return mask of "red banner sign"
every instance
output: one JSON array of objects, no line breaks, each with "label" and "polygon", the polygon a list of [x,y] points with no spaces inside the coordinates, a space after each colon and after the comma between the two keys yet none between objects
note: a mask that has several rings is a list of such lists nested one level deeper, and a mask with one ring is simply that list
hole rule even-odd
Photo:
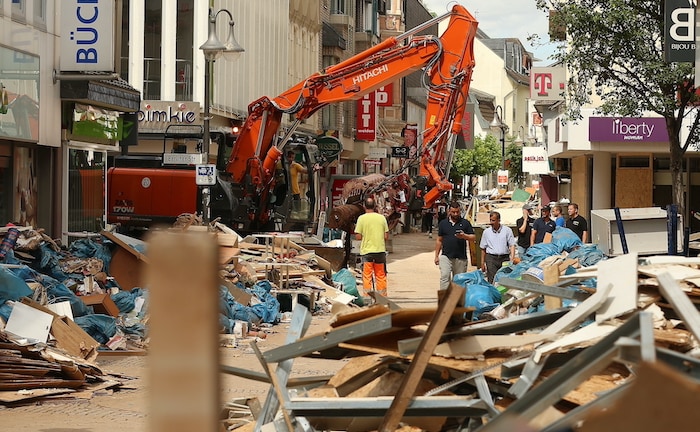
[{"label": "red banner sign", "polygon": [[388,84],[381,87],[375,91],[376,95],[376,102],[377,106],[381,106],[384,107],[393,105],[393,84]]},{"label": "red banner sign", "polygon": [[357,140],[370,141],[374,141],[376,137],[376,101],[375,92],[371,92],[357,101],[356,137]]}]

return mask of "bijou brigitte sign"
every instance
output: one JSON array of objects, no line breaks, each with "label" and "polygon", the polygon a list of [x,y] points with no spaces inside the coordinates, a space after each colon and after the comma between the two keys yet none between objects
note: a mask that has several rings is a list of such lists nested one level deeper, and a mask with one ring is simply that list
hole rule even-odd
[{"label": "bijou brigitte sign", "polygon": [[602,117],[591,117],[589,120],[589,141],[594,142],[668,142],[669,139],[664,118],[656,117],[628,118]]}]

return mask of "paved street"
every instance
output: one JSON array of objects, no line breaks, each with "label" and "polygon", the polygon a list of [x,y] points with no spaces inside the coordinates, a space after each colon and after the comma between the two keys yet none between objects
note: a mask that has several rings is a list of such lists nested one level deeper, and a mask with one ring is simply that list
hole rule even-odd
[{"label": "paved street", "polygon": [[[135,377],[125,388],[115,393],[103,392],[82,400],[70,397],[53,400],[42,399],[38,404],[11,408],[0,407],[3,430],[43,432],[148,432],[148,368],[147,357],[98,357],[98,365],[109,371]],[[388,257],[389,299],[406,308],[436,305],[436,291],[438,287],[439,272],[433,261],[435,240],[420,233],[395,235],[393,241],[393,251]],[[222,375],[221,385],[223,402],[240,397],[258,397],[263,403],[269,385],[236,377]],[[293,375],[304,376],[333,374],[343,365],[343,361],[323,360],[300,358],[294,362]],[[242,344],[235,348],[222,348],[222,363],[229,365],[263,371],[251,349]],[[281,344],[286,336],[288,324],[279,324],[273,327],[274,332],[258,344],[263,351]],[[318,333],[325,329],[329,315],[314,316],[308,335]]]}]

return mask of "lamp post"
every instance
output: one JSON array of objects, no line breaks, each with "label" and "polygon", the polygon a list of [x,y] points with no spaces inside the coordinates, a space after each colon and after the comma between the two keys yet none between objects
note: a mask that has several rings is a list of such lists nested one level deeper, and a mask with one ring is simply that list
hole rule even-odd
[{"label": "lamp post", "polygon": [[[204,108],[202,148],[205,163],[209,163],[210,137],[210,102],[211,70],[216,59],[222,56],[227,59],[232,60],[238,57],[244,50],[238,43],[235,38],[234,31],[234,23],[232,15],[227,9],[221,9],[216,12],[211,8],[209,8],[208,19],[208,40],[198,48],[204,53],[205,59],[204,88]],[[216,30],[217,19],[220,13],[226,13],[229,19],[228,23],[229,27],[229,31],[226,43],[222,43],[218,37]],[[204,222],[209,222],[210,216],[210,188],[205,185],[202,189],[202,209]]]},{"label": "lamp post", "polygon": [[518,134],[513,143],[517,145],[523,145],[525,141],[524,140],[523,135],[524,137],[524,127],[521,125],[520,124]]},{"label": "lamp post", "polygon": [[500,130],[501,134],[501,138],[500,138],[502,149],[502,164],[501,168],[505,170],[505,137],[507,132],[509,128],[502,120],[503,116],[503,109],[501,105],[496,105],[494,112],[494,116],[492,121],[490,124],[490,128],[495,132]]}]

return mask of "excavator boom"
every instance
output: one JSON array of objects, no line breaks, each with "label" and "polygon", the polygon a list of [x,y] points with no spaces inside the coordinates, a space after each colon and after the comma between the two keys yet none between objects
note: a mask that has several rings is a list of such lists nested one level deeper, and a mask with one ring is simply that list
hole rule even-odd
[{"label": "excavator boom", "polygon": [[[232,184],[245,185],[236,191],[246,197],[236,196],[237,201],[255,202],[253,219],[265,219],[269,210],[268,201],[274,186],[275,167],[282,154],[282,148],[290,140],[297,125],[328,104],[356,100],[415,71],[423,70],[423,82],[427,95],[426,121],[424,126],[422,150],[420,154],[420,175],[427,178],[427,192],[424,196],[424,206],[429,207],[453,186],[447,179],[449,168],[449,152],[455,136],[460,130],[474,64],[473,43],[477,28],[477,21],[463,6],[455,5],[449,13],[431,20],[401,35],[387,39],[363,52],[311,76],[274,98],[263,97],[248,105],[248,115],[226,164],[226,169],[221,178]],[[441,36],[418,35],[422,30],[448,19],[447,27]],[[283,114],[293,115],[296,121],[283,137],[278,136]]]}]

